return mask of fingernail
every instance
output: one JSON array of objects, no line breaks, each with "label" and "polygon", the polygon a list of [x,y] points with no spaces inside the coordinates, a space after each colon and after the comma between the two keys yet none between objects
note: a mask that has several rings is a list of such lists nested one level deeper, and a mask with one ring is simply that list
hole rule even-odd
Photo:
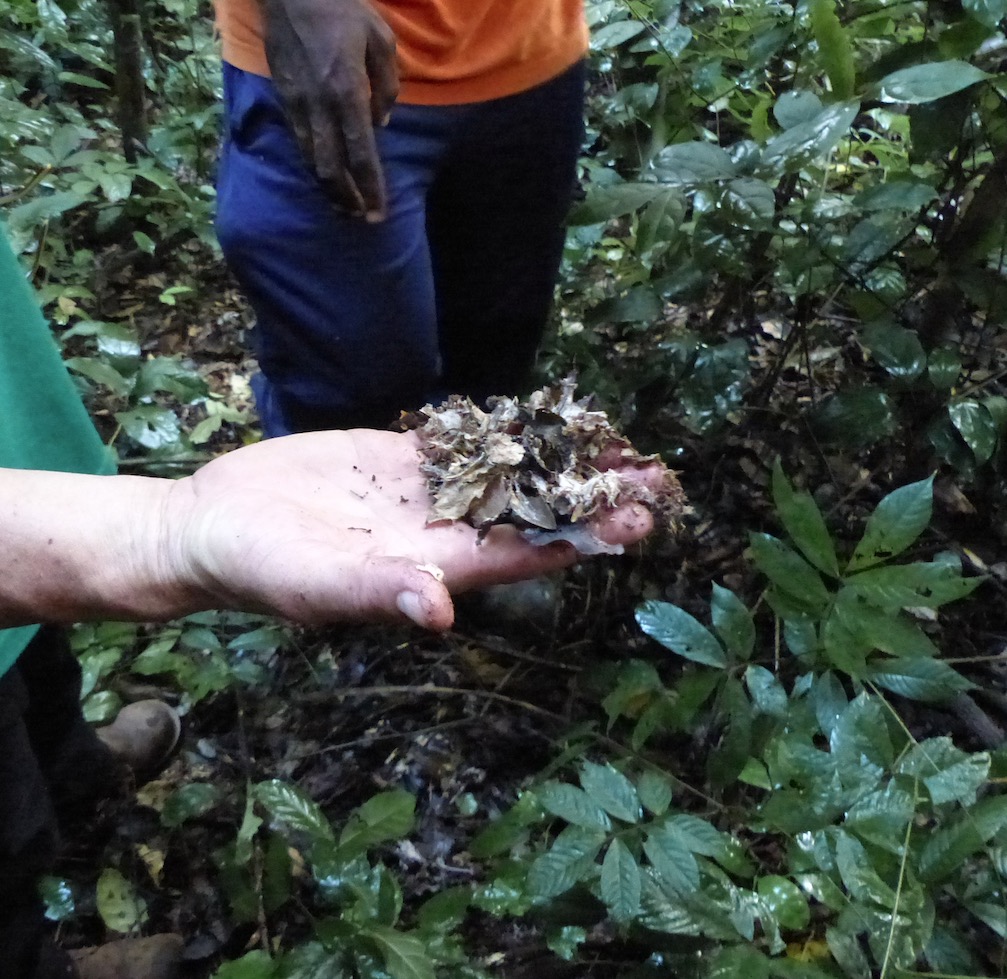
[{"label": "fingernail", "polygon": [[409,591],[402,591],[396,597],[396,605],[400,612],[416,624],[420,626],[424,626],[426,622],[426,617],[422,605],[420,597],[417,593]]},{"label": "fingernail", "polygon": [[384,215],[382,211],[376,210],[371,210],[366,213],[365,218],[366,222],[372,224],[379,223],[384,220]]},{"label": "fingernail", "polygon": [[381,122],[381,126],[387,126],[390,121],[391,115],[390,111],[386,113]]}]

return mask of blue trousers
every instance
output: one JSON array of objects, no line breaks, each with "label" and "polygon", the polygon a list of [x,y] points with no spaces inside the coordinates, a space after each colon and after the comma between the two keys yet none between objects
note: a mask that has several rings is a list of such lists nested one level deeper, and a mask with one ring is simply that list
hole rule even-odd
[{"label": "blue trousers", "polygon": [[481,399],[493,394],[515,394],[525,382],[548,316],[564,240],[564,230],[583,133],[584,65],[577,65],[551,81],[518,95],[475,104],[443,106],[398,105],[377,137],[389,198],[389,219],[375,226],[337,214],[302,160],[273,82],[224,64],[226,131],[218,184],[217,232],[226,259],[256,313],[256,350],[261,374],[253,382],[265,435],[339,427],[386,427],[403,411],[453,392]]}]

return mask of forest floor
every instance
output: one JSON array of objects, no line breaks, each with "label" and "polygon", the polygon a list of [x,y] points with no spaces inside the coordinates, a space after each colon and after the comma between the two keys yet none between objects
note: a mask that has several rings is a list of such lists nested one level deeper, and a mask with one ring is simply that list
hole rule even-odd
[{"label": "forest floor", "polygon": [[[234,682],[196,702],[186,715],[181,747],[167,768],[132,796],[108,802],[69,833],[60,872],[82,896],[106,866],[118,867],[149,907],[148,932],[173,931],[185,936],[188,975],[207,977],[221,960],[279,939],[291,944],[310,932],[310,882],[294,875],[293,900],[268,915],[260,902],[244,915],[232,914],[219,856],[241,825],[248,784],[274,778],[292,780],[317,800],[335,824],[378,790],[399,785],[418,796],[415,833],[383,854],[412,900],[476,878],[480,871],[465,849],[475,831],[513,802],[523,782],[555,762],[566,748],[604,731],[598,703],[613,664],[635,656],[675,668],[634,623],[633,609],[645,597],[671,601],[702,617],[713,581],[728,586],[752,605],[759,599],[759,581],[745,555],[749,530],[778,531],[767,486],[774,457],[813,491],[837,539],[856,540],[866,514],[893,485],[893,473],[929,472],[931,459],[881,451],[857,454],[825,452],[798,419],[797,405],[810,395],[801,374],[780,360],[780,341],[769,326],[756,333],[757,380],[779,373],[767,396],[735,417],[714,440],[697,436],[661,410],[629,424],[643,446],[675,447],[666,457],[679,475],[694,510],[677,539],[655,541],[625,556],[594,559],[553,582],[538,582],[502,605],[483,595],[460,601],[456,629],[442,637],[405,629],[354,627],[286,631],[282,649],[264,654],[254,683]],[[944,612],[934,640],[979,687],[942,707],[903,704],[909,723],[921,734],[951,733],[963,748],[999,747],[1007,721],[1001,606],[1007,572],[1003,546],[976,502],[943,477],[937,484],[934,528],[923,549],[957,551],[971,572],[990,575],[986,599]],[[171,282],[160,275],[125,270],[110,281],[102,317],[139,325],[147,352],[189,357],[217,394],[244,411],[250,408],[247,310],[226,275],[215,266],[203,274],[198,295],[168,307],[155,298]],[[476,960],[493,961],[507,977],[565,974],[533,925],[505,926],[496,921],[468,937]],[[704,745],[715,733],[701,727],[679,743],[659,746],[678,777],[697,785],[704,780]],[[218,789],[213,806],[174,826],[165,826],[164,803],[181,786],[208,783]],[[67,946],[102,942],[113,936],[84,896],[75,914],[59,926]],[[126,697],[153,693],[179,703],[180,691],[164,678],[131,674],[125,665],[111,680]],[[225,425],[209,446],[213,453],[255,438],[253,426]],[[621,954],[594,935],[604,952],[592,976],[614,973],[603,961]],[[647,357],[630,336],[627,358]],[[612,370],[628,370],[625,357]]]}]

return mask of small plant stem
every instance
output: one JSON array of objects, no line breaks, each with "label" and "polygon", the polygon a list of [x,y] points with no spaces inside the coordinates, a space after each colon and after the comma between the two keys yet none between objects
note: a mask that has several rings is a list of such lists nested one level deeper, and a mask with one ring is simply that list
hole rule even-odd
[{"label": "small plant stem", "polygon": [[880,979],[886,979],[894,941],[900,900],[903,887],[908,859],[909,847],[917,806],[919,802],[918,779],[914,779],[913,809],[908,821],[903,842],[903,851],[900,865],[894,905],[891,912],[892,918],[885,954],[880,973]]}]

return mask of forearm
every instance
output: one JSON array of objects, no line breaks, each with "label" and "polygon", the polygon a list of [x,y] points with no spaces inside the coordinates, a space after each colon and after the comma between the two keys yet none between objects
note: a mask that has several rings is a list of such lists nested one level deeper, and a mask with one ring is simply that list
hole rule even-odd
[{"label": "forearm", "polygon": [[0,469],[0,538],[3,542],[3,569],[0,575],[0,627],[39,622],[69,622],[87,619],[159,620],[181,615],[200,607],[194,588],[179,580],[171,539],[168,503],[173,484],[170,480],[125,476],[102,476]]}]

